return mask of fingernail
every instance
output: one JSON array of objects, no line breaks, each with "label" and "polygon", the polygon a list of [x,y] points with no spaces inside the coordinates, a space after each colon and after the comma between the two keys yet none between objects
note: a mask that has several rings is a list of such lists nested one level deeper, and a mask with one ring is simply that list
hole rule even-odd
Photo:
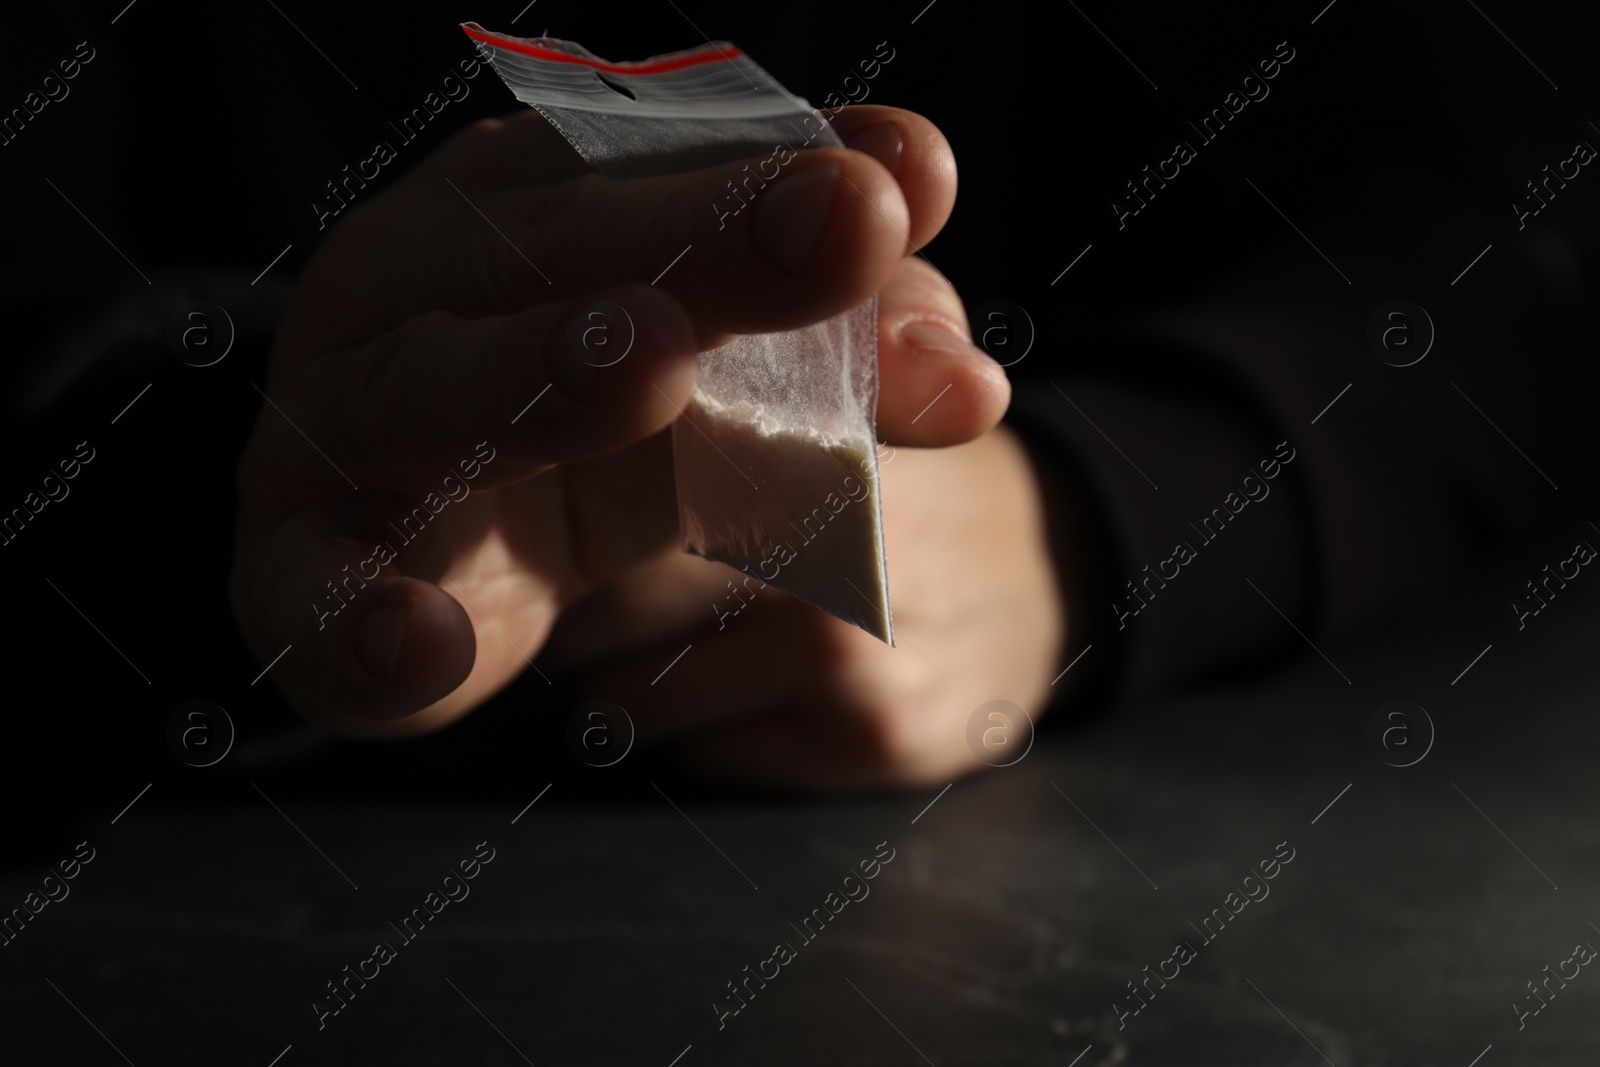
[{"label": "fingernail", "polygon": [[404,640],[410,609],[408,604],[391,604],[381,606],[367,614],[358,628],[355,645],[357,656],[365,669],[375,678],[386,685],[393,683]]},{"label": "fingernail", "polygon": [[788,176],[761,195],[753,225],[753,237],[757,251],[769,264],[792,276],[801,275],[810,259],[829,218],[841,167],[836,161],[814,166]]},{"label": "fingernail", "polygon": [[928,322],[919,322],[906,325],[901,331],[902,342],[915,347],[929,348],[956,353],[981,360],[992,365],[999,366],[999,362],[983,349],[975,345],[959,334],[941,325]]},{"label": "fingernail", "polygon": [[545,369],[550,381],[572,399],[587,400],[594,390],[595,368],[585,358],[585,349],[582,341],[585,331],[592,326],[587,314],[594,309],[586,305],[578,308],[561,329],[556,330],[550,338],[545,355]]},{"label": "fingernail", "polygon": [[846,147],[869,155],[879,161],[894,176],[899,170],[904,152],[904,137],[897,122],[887,121],[869,127],[855,134],[844,142]]}]

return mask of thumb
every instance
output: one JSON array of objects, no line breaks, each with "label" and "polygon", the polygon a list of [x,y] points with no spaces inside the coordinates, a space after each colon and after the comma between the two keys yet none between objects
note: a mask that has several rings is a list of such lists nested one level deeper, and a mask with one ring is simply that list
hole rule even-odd
[{"label": "thumb", "polygon": [[[300,712],[343,733],[393,733],[382,722],[412,716],[446,697],[470,676],[476,657],[475,629],[464,607],[436,584],[415,578],[351,568],[354,543],[319,520],[304,517],[285,521],[237,551],[230,590],[235,614],[249,646]],[[432,729],[460,712],[434,712],[407,723],[406,731]],[[311,588],[316,576],[327,576],[321,587]]]}]

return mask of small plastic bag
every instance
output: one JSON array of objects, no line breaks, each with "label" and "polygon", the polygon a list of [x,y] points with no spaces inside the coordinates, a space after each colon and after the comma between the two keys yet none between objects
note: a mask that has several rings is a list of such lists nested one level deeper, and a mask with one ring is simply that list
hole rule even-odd
[{"label": "small plastic bag", "polygon": [[[744,336],[702,355],[698,386],[672,432],[679,512],[686,550],[733,565],[893,644],[875,443],[877,306],[875,297],[828,321],[794,331]],[[600,174],[621,179],[676,173],[755,156],[767,156],[742,182],[708,206],[720,220],[743,209],[802,148],[841,146],[839,138],[822,114],[788,92],[737,48],[724,42],[634,63],[608,63],[571,41],[502,37],[469,22],[462,27],[518,99],[536,108]],[[714,609],[724,626],[744,602],[735,595]]]}]

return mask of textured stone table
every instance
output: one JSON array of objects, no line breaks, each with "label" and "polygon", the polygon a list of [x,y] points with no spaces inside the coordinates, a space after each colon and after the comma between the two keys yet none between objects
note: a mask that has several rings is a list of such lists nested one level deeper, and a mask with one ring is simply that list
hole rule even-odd
[{"label": "textured stone table", "polygon": [[[1520,1030],[1512,1006],[1584,941],[1600,942],[1600,853],[1588,636],[1600,614],[1575,597],[1535,632],[1515,633],[1480,594],[1448,611],[1303,660],[1261,682],[1046,730],[1023,761],[936,793],[821,804],[727,797],[685,780],[647,753],[605,770],[582,766],[516,704],[542,694],[520,688],[470,726],[423,745],[317,749],[249,739],[208,778],[175,762],[136,803],[10,811],[26,827],[0,881],[0,902],[14,907],[85,839],[95,857],[0,953],[0,1006],[11,1063],[116,1064],[282,1064],[881,1064],[1420,1065],[1593,1064],[1600,1046],[1600,978],[1581,972]],[[1408,769],[1381,764],[1365,741],[1371,710],[1396,697],[1427,707],[1439,736],[1425,759]],[[336,1015],[327,985],[359,969],[372,976]],[[728,985],[760,970],[771,976],[735,1015]],[[1172,976],[1136,1015],[1129,985],[1159,971]],[[845,879],[886,842],[894,857],[869,882]],[[491,851],[472,880],[445,881],[460,862]],[[397,928],[434,891],[438,915]],[[1271,881],[1244,879],[1292,850]],[[366,963],[379,941],[394,947],[392,960]],[[150,776],[130,770],[128,797]],[[784,942],[793,958],[766,963]]]}]

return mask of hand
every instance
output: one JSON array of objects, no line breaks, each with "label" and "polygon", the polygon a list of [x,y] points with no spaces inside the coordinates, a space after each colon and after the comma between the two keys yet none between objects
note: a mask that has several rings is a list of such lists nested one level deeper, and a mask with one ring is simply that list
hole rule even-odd
[{"label": "hand", "polygon": [[[584,689],[627,708],[642,740],[676,738],[686,759],[706,773],[760,787],[823,791],[935,786],[984,766],[968,744],[967,727],[974,710],[993,699],[1011,700],[1037,720],[1060,668],[1068,631],[1085,628],[1061,601],[1040,486],[1026,451],[1009,430],[999,429],[960,447],[932,450],[900,448],[884,458],[881,480],[893,616],[899,646],[894,648],[771,587],[741,593],[747,604],[716,626],[712,618],[730,604],[727,582],[744,574],[688,555],[667,556],[570,613],[561,623],[551,652],[610,661],[592,670]],[[601,619],[619,620],[661,619],[664,604],[680,604],[688,616],[638,647],[604,652],[595,645]],[[689,653],[657,682],[661,669],[691,641]],[[588,630],[588,646],[567,631]]]},{"label": "hand", "polygon": [[[693,173],[621,182],[593,175],[535,111],[473,124],[382,193],[347,210],[308,265],[274,343],[264,405],[239,468],[240,503],[231,596],[246,641],[264,664],[291,645],[271,675],[301,710],[348,733],[389,735],[434,729],[471,710],[530,664],[565,607],[677,542],[668,439],[664,433],[693,391],[698,352],[738,333],[792,328],[825,319],[882,290],[879,432],[893,442],[932,447],[971,439],[997,422],[1009,395],[1003,372],[954,341],[938,348],[909,326],[918,321],[960,329],[959,303],[942,278],[901,265],[944,224],[954,199],[954,165],[946,141],[924,118],[870,105],[843,110],[834,120],[841,137],[864,148],[803,151],[751,207],[720,225],[712,206],[745,161]],[[630,317],[636,338],[626,359],[596,369],[574,343],[600,297]]]}]

